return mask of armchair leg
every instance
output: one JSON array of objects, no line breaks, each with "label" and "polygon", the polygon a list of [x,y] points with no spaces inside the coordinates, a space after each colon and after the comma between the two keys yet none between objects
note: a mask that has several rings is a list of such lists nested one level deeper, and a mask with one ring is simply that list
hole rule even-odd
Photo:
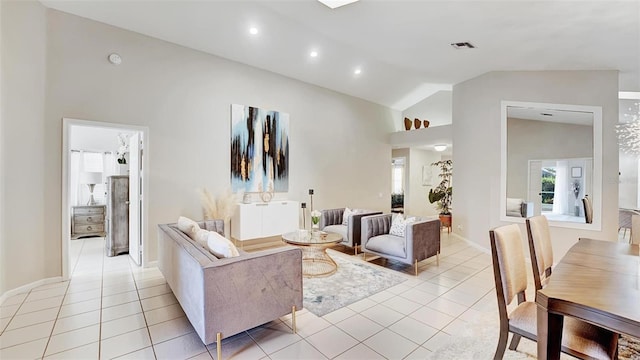
[{"label": "armchair leg", "polygon": [[418,261],[416,258],[414,262],[415,276],[418,276]]},{"label": "armchair leg", "polygon": [[366,261],[366,252],[362,252],[363,256],[363,261]]},{"label": "armchair leg", "polygon": [[356,255],[357,257],[358,253],[358,245],[355,245],[354,248],[354,255]]},{"label": "armchair leg", "polygon": [[437,252],[436,256],[437,260],[437,266],[439,266],[439,256],[440,252]]},{"label": "armchair leg", "polygon": [[292,328],[293,334],[295,334],[297,333],[296,322],[296,305],[292,306]]},{"label": "armchair leg", "polygon": [[222,344],[221,343],[222,337],[222,333],[218,332],[216,335],[216,340],[217,356],[217,360],[222,360],[222,355],[221,348]]}]

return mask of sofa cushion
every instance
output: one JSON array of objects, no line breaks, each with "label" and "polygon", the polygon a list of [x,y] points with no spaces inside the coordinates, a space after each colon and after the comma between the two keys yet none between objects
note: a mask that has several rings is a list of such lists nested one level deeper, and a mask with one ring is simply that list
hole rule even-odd
[{"label": "sofa cushion", "polygon": [[347,226],[350,219],[349,219],[351,215],[353,215],[357,213],[356,211],[346,207],[343,213],[343,218],[342,225]]},{"label": "sofa cushion", "polygon": [[370,238],[365,245],[365,249],[378,252],[378,253],[390,255],[403,258],[406,258],[406,245],[404,237],[401,237],[392,235],[388,235],[384,234],[386,235],[381,235]]},{"label": "sofa cushion", "polygon": [[523,199],[515,198],[507,198],[506,209],[506,216],[508,216],[523,217],[522,212],[522,205],[525,201]]},{"label": "sofa cushion", "polygon": [[178,229],[184,233],[190,238],[195,241],[197,232],[200,228],[198,224],[193,220],[189,218],[181,216],[180,216],[178,220],[177,225]]},{"label": "sofa cushion", "polygon": [[415,217],[404,218],[403,214],[398,214],[393,218],[391,226],[389,232],[390,235],[393,235],[403,237],[405,236],[406,225],[416,221]]},{"label": "sofa cushion", "polygon": [[214,255],[219,258],[227,258],[239,256],[238,250],[234,244],[229,240],[224,237],[218,233],[214,231],[207,231],[208,235],[206,243],[208,250]]},{"label": "sofa cushion", "polygon": [[323,231],[327,232],[336,233],[342,236],[342,240],[343,242],[348,240],[348,227],[344,225],[331,225],[323,228]]}]

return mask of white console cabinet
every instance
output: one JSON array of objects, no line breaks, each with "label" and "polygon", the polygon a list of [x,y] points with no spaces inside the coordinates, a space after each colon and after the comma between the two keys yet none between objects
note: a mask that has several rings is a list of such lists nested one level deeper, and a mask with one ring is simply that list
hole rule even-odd
[{"label": "white console cabinet", "polygon": [[236,204],[233,217],[231,223],[231,236],[237,240],[242,241],[251,239],[278,236],[284,233],[293,231],[299,228],[299,203],[296,201],[280,200],[267,203]]}]

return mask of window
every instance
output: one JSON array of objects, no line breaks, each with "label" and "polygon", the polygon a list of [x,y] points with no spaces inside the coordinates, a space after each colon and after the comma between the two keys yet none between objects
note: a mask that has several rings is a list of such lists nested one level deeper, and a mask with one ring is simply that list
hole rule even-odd
[{"label": "window", "polygon": [[404,158],[397,158],[392,160],[392,194],[404,194]]},{"label": "window", "polygon": [[542,211],[552,211],[553,207],[555,194],[556,172],[556,168],[552,167],[542,167],[542,182],[541,186],[542,206]]}]

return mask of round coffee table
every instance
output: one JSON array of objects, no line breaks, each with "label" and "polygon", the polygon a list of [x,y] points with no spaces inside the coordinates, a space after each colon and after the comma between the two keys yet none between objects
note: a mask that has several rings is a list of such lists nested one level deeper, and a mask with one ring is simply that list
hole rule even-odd
[{"label": "round coffee table", "polygon": [[287,243],[301,248],[303,253],[302,258],[302,262],[303,276],[308,278],[315,277],[322,277],[334,274],[337,270],[337,265],[333,259],[327,254],[326,249],[339,243],[342,242],[342,236],[335,233],[327,233],[319,231],[314,233],[302,230],[288,233],[282,235],[283,241]]}]

